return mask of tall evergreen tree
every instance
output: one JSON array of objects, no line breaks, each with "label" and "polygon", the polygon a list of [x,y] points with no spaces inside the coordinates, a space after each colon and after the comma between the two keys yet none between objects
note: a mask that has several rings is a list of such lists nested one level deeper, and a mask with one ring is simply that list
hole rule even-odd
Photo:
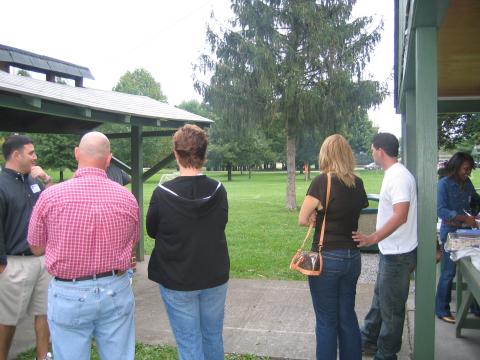
[{"label": "tall evergreen tree", "polygon": [[350,116],[361,108],[365,109],[382,101],[382,90],[377,82],[362,79],[362,72],[369,58],[370,53],[380,38],[380,28],[367,31],[372,22],[371,18],[365,17],[354,19],[350,18],[355,0],[231,0],[234,14],[230,29],[215,31],[210,27],[207,31],[207,38],[212,54],[203,54],[197,67],[198,72],[212,72],[210,83],[206,84],[197,81],[196,86],[215,112],[232,123],[239,133],[246,131],[254,124],[260,124],[265,128],[280,123],[286,134],[287,173],[286,207],[291,210],[296,209],[295,178],[295,152],[299,134],[308,126],[320,128],[325,135],[340,131]]}]

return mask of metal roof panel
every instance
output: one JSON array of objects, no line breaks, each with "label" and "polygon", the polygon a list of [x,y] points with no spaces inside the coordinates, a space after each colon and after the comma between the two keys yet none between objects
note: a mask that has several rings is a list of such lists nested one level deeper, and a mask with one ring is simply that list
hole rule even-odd
[{"label": "metal roof panel", "polygon": [[12,58],[10,52],[10,51],[0,48],[0,61],[6,62],[10,62],[14,60]]},{"label": "metal roof panel", "polygon": [[149,119],[182,121],[202,123],[211,123],[214,121],[189,112],[144,96],[133,95],[118,92],[78,87],[73,87],[66,85],[49,82],[37,79],[19,76],[10,74],[0,71],[0,90],[37,97],[39,98],[86,108],[108,112],[133,116]]},{"label": "metal roof panel", "polygon": [[32,66],[32,62],[30,61],[30,57],[26,55],[20,53],[10,52],[12,59],[13,62],[19,64],[23,65]]},{"label": "metal roof panel", "polygon": [[[66,75],[75,76],[82,76],[85,78],[94,79],[94,78],[89,69],[85,67],[64,61],[16,48],[0,44],[0,52],[3,52],[8,62],[11,62],[13,66],[18,65],[22,65],[37,68],[32,70],[36,71],[41,70],[50,70],[64,73]],[[4,52],[7,52],[11,58],[10,60]],[[0,57],[0,61],[3,61]]]}]

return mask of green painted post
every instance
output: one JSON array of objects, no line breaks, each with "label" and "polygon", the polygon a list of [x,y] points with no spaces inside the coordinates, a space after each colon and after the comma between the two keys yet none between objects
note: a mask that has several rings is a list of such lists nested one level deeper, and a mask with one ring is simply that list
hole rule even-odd
[{"label": "green painted post", "polygon": [[415,90],[405,90],[405,100],[406,110],[405,121],[406,137],[404,133],[403,135],[406,149],[404,151],[406,155],[406,160],[405,164],[412,174],[416,176],[417,172],[417,152],[416,119],[416,105]]},{"label": "green painted post", "polygon": [[143,167],[142,134],[142,125],[133,125],[131,128],[131,148],[132,170],[132,191],[138,202],[140,210],[140,230],[139,228],[140,236],[139,242],[136,248],[136,257],[137,261],[144,261],[144,240],[143,207],[143,180],[142,182]]},{"label": "green painted post", "polygon": [[402,158],[402,162],[403,164],[407,164],[408,160],[407,153],[407,143],[406,136],[407,132],[406,123],[406,116],[405,112],[402,112],[401,117],[401,144],[400,142],[401,150],[400,157]]},{"label": "green painted post", "polygon": [[435,320],[434,313],[436,276],[435,255],[436,209],[436,193],[437,175],[436,171],[437,151],[437,28],[433,27],[418,27],[415,32],[416,53],[415,64],[416,73],[415,77],[416,89],[416,140],[417,163],[418,217],[418,235],[419,243],[417,257],[416,283],[415,290],[415,307],[414,360],[434,359],[435,351]]}]

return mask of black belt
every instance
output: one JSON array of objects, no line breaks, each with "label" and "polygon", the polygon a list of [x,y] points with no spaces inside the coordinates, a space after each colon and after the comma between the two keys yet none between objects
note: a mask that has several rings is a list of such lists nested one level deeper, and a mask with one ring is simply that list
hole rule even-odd
[{"label": "black belt", "polygon": [[94,280],[100,278],[118,275],[118,276],[122,275],[127,271],[123,270],[112,270],[110,271],[101,273],[88,276],[80,277],[72,279],[66,279],[58,277],[55,277],[55,280],[60,281],[68,282],[72,282],[88,280]]},{"label": "black belt", "polygon": [[14,254],[13,256],[33,256],[33,253],[29,250],[27,250],[18,254]]}]

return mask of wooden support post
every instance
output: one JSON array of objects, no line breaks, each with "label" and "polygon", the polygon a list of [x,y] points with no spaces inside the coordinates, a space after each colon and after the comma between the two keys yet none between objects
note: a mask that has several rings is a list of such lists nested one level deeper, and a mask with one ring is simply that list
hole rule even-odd
[{"label": "wooden support post", "polygon": [[46,75],[46,81],[55,83],[55,74],[51,72],[46,72],[45,77]]},{"label": "wooden support post", "polygon": [[144,234],[143,211],[143,183],[142,178],[143,172],[142,129],[142,125],[133,125],[131,128],[131,149],[132,171],[132,192],[138,201],[140,212],[139,214],[140,218],[140,238],[136,250],[136,261],[144,261]]},{"label": "wooden support post", "polygon": [[83,87],[83,78],[81,77],[75,77],[75,87]]},{"label": "wooden support post", "polygon": [[406,156],[406,161],[405,163],[407,167],[412,174],[416,175],[417,171],[417,150],[415,145],[417,141],[416,136],[416,105],[415,90],[406,90],[405,93],[406,110],[405,119],[405,127],[406,133],[402,135],[405,139],[404,144],[405,144],[405,148],[404,152]]},{"label": "wooden support post", "polygon": [[10,73],[10,65],[8,63],[4,62],[0,62],[0,71],[3,71],[7,73]]},{"label": "wooden support post", "polygon": [[418,243],[415,295],[414,360],[435,359],[435,319],[434,315],[436,274],[435,259],[435,252],[436,246],[433,235],[436,231],[436,190],[437,178],[436,167],[438,146],[437,140],[437,29],[433,25],[426,27],[420,27],[415,30],[415,93],[416,155],[418,160],[416,170],[418,209]]}]

